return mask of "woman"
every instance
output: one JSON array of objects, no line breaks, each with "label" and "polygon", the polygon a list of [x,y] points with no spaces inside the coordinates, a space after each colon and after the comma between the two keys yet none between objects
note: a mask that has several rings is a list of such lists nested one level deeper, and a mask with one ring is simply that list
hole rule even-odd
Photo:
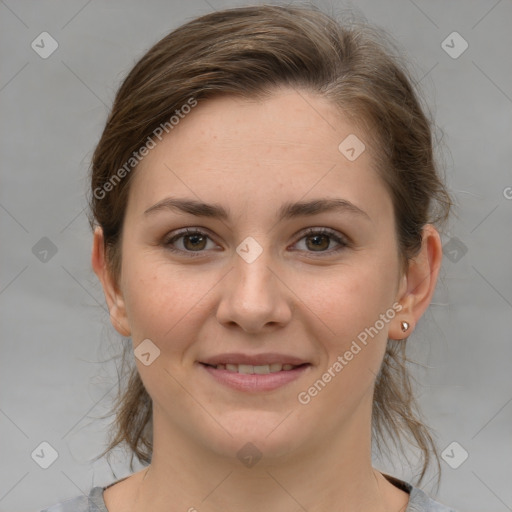
[{"label": "woman", "polygon": [[119,90],[92,163],[91,208],[94,231],[92,266],[103,287],[113,327],[129,340],[136,366],[116,409],[115,432],[107,451],[124,442],[147,468],[47,510],[86,511],[310,511],[450,511],[411,484],[383,474],[372,466],[372,436],[377,445],[409,435],[423,455],[422,478],[435,449],[427,429],[418,420],[405,366],[405,343],[433,297],[442,257],[438,227],[448,217],[451,201],[434,164],[430,126],[405,70],[379,31],[360,24],[345,27],[313,8],[257,6],[215,12],[185,24],[157,43],[133,68]]}]

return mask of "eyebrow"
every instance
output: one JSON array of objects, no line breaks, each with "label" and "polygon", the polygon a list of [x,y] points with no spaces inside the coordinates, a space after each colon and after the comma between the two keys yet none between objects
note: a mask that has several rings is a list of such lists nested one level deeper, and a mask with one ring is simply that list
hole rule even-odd
[{"label": "eyebrow", "polygon": [[[285,220],[303,216],[311,216],[327,212],[337,212],[350,213],[372,221],[366,212],[347,200],[338,198],[329,198],[327,199],[317,199],[305,202],[286,203],[281,206],[278,213],[278,220]],[[229,220],[230,212],[220,205],[216,204],[209,204],[194,200],[168,197],[158,202],[146,210],[145,209],[144,215],[155,213],[159,211],[166,210],[177,211],[194,215],[200,217],[216,218],[222,220]]]}]

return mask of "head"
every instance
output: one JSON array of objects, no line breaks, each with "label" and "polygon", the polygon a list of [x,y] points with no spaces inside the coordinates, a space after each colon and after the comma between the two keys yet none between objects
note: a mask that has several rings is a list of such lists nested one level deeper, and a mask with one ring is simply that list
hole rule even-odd
[{"label": "head", "polygon": [[[406,339],[430,303],[440,266],[438,229],[447,218],[451,202],[434,162],[431,126],[406,71],[382,32],[357,23],[345,27],[313,8],[257,6],[216,12],[186,23],[160,41],[141,58],[121,85],[93,158],[91,180],[91,223],[96,232],[92,264],[103,285],[113,326],[133,342],[130,352],[148,338],[161,353],[149,367],[136,359],[116,407],[116,421],[109,449],[124,442],[143,463],[152,460],[154,412],[206,447],[213,437],[211,448],[221,456],[251,440],[266,454],[304,453],[343,425],[348,429],[372,428],[377,445],[388,435],[411,438],[424,455],[422,477],[432,453],[432,438],[419,420],[405,364]],[[257,394],[248,398],[211,385],[200,364],[219,353],[290,353],[309,363],[309,373],[262,400]],[[275,435],[267,436],[283,413],[283,405],[295,411]],[[316,392],[307,390],[331,367],[331,382]],[[204,412],[182,388],[193,389],[196,402],[206,405],[216,421],[205,421]],[[343,199],[344,205],[335,210],[322,209],[320,199]],[[349,351],[353,354],[339,372],[332,365]],[[188,200],[181,210],[169,207],[168,198]],[[327,417],[324,430],[318,428],[318,417]],[[406,334],[400,329],[403,320],[411,324]],[[197,207],[191,200],[210,205]]]}]

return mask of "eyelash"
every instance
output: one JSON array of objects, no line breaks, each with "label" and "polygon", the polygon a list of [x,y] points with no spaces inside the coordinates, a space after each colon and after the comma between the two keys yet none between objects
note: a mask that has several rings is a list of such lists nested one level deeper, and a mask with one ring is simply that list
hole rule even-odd
[{"label": "eyelash", "polygon": [[[344,236],[339,234],[335,231],[328,228],[308,228],[302,235],[299,241],[309,236],[320,235],[326,236],[337,242],[340,246],[334,250],[318,251],[319,255],[326,254],[332,255],[334,253],[338,253],[351,245],[349,240]],[[211,237],[205,232],[195,229],[186,228],[186,229],[178,232],[169,238],[164,239],[163,245],[169,250],[174,253],[187,254],[188,257],[200,257],[206,250],[196,251],[192,251],[177,249],[171,245],[172,243],[186,236],[195,235],[205,236],[211,240]],[[318,252],[316,251],[305,251],[314,254]]]}]

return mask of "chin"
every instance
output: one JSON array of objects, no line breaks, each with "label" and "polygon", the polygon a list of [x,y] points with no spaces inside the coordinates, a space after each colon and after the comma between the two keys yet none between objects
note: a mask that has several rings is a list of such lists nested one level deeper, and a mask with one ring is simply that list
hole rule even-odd
[{"label": "chin", "polygon": [[307,442],[308,436],[304,423],[299,423],[293,414],[288,416],[286,412],[252,411],[245,410],[223,415],[219,420],[227,432],[216,431],[217,436],[209,435],[203,442],[219,455],[230,458],[234,456],[243,462],[246,457],[261,458],[261,463],[273,459],[289,457]]}]

